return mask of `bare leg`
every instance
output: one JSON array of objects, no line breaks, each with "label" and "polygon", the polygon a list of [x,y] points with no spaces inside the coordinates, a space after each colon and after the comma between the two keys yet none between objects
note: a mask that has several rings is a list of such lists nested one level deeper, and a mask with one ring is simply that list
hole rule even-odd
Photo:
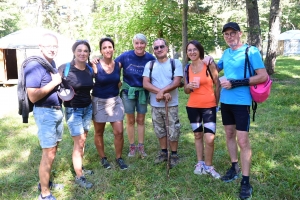
[{"label": "bare leg", "polygon": [[204,150],[203,139],[203,132],[195,132],[194,135],[195,141],[195,145],[197,156],[197,161],[203,160],[203,150],[204,152],[203,148]]},{"label": "bare leg", "polygon": [[116,154],[116,158],[120,158],[122,156],[122,152],[124,143],[123,130],[123,121],[119,121],[115,122],[111,122],[112,128],[113,128],[114,138],[114,142]]},{"label": "bare leg", "polygon": [[105,126],[106,123],[98,123],[94,121],[93,120],[94,124],[95,133],[94,138],[94,142],[97,149],[98,153],[100,157],[100,159],[104,157],[105,157],[104,148],[104,141],[103,137]]},{"label": "bare leg", "polygon": [[242,168],[242,175],[247,176],[249,176],[250,172],[251,158],[252,154],[251,147],[249,139],[249,135],[248,132],[244,131],[237,131],[237,136],[238,142],[240,149],[240,156]]},{"label": "bare leg", "polygon": [[73,138],[74,144],[72,157],[74,169],[77,177],[81,177],[83,175],[82,171],[82,167],[84,151],[84,147],[86,139],[87,133],[88,132],[84,132],[84,133],[78,136],[74,136]]},{"label": "bare leg", "polygon": [[208,166],[212,166],[212,161],[214,150],[214,139],[215,135],[211,133],[206,133],[204,134],[205,144],[205,164]]},{"label": "bare leg", "polygon": [[237,152],[238,148],[237,150],[236,134],[235,125],[225,125],[224,127],[226,134],[226,141],[228,150],[230,155],[231,161],[232,162],[238,162]]},{"label": "bare leg", "polygon": [[134,113],[132,114],[126,114],[127,121],[126,125],[126,129],[128,137],[128,139],[130,144],[134,144],[135,140],[135,115]]},{"label": "bare leg", "polygon": [[145,114],[143,114],[137,113],[137,117],[136,119],[137,125],[138,139],[138,143],[144,144],[142,143],[144,143],[145,129]]}]

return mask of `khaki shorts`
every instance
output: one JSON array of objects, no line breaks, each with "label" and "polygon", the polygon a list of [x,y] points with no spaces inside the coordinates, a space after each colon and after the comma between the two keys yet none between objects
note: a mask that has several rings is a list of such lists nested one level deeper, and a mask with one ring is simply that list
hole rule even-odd
[{"label": "khaki shorts", "polygon": [[[166,126],[165,115],[166,117],[166,111],[164,107],[151,107],[151,111],[153,127],[155,133],[158,138],[162,138],[166,136],[167,135]],[[169,140],[172,141],[178,141],[180,134],[180,124],[178,116],[178,106],[171,106],[173,107],[168,107],[169,130]]]}]

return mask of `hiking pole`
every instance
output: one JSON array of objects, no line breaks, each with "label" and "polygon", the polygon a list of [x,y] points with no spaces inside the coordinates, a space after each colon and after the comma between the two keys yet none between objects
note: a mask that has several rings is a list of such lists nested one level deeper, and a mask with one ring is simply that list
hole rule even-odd
[{"label": "hiking pole", "polygon": [[166,133],[167,145],[167,179],[169,180],[170,175],[169,170],[170,172],[170,150],[169,135],[169,126],[168,111],[168,102],[169,101],[165,100],[165,106],[166,116],[165,114],[166,118],[165,123],[166,129],[167,135]]}]

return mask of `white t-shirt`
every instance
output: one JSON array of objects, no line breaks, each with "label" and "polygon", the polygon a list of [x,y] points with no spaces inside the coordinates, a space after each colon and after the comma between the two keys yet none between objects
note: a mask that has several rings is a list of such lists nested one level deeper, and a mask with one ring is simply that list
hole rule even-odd
[{"label": "white t-shirt", "polygon": [[[172,77],[172,68],[171,63],[169,58],[166,62],[162,63],[161,63],[157,60],[155,60],[152,71],[152,83],[155,87],[160,88],[160,89],[165,87],[170,84],[173,80],[171,79]],[[165,101],[163,100],[159,102],[156,101],[156,94],[150,92],[150,105],[156,107],[165,107]],[[174,77],[183,77],[183,71],[181,62],[177,59],[174,59],[175,63],[175,66]],[[168,104],[168,106],[177,106],[178,104],[178,88],[177,88],[170,92],[172,99]],[[149,77],[150,73],[150,69],[149,69],[151,60],[146,65],[142,76]]]}]

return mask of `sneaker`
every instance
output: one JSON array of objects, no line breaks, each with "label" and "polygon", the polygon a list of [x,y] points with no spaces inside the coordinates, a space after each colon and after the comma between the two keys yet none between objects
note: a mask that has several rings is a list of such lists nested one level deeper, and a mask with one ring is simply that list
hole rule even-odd
[{"label": "sneaker", "polygon": [[82,165],[82,171],[84,175],[92,175],[95,173],[91,170],[85,169]]},{"label": "sneaker", "polygon": [[170,168],[172,168],[176,166],[179,162],[179,158],[177,154],[174,154],[170,156]]},{"label": "sneaker", "polygon": [[134,157],[136,152],[136,146],[134,145],[130,145],[129,150],[128,157]]},{"label": "sneaker", "polygon": [[138,147],[138,151],[142,159],[143,158],[147,156],[147,155],[144,150],[144,145],[139,145]]},{"label": "sneaker", "polygon": [[128,167],[125,163],[123,159],[122,158],[118,158],[117,160],[116,158],[116,161],[119,166],[121,170],[126,170]]},{"label": "sneaker", "polygon": [[213,177],[217,179],[220,179],[221,178],[220,174],[216,172],[213,166],[208,166],[210,167],[206,166],[205,171],[206,173],[211,175]]},{"label": "sneaker", "polygon": [[221,180],[225,182],[230,182],[238,178],[240,174],[240,167],[237,172],[235,169],[230,168],[226,173],[225,175],[221,177]]},{"label": "sneaker", "polygon": [[108,162],[106,157],[105,157],[101,159],[101,163],[104,168],[107,169],[111,169],[110,163]]},{"label": "sneaker", "polygon": [[203,163],[197,163],[195,166],[194,174],[203,175],[201,174],[206,174],[206,172],[204,168]]},{"label": "sneaker", "polygon": [[239,197],[241,198],[239,199],[247,199],[252,197],[253,188],[252,187],[250,184],[244,184],[246,185],[241,185],[241,189]]},{"label": "sneaker", "polygon": [[154,164],[158,164],[162,162],[167,161],[168,157],[167,159],[167,153],[160,151],[156,158],[154,162],[156,163]]},{"label": "sneaker", "polygon": [[56,200],[56,198],[50,193],[51,194],[45,197],[44,196],[43,198],[41,193],[38,197],[38,200]]},{"label": "sneaker", "polygon": [[[49,180],[49,185],[50,191],[52,189],[56,190],[57,189],[63,189],[64,187],[64,185],[62,184],[57,184],[53,183],[50,181]],[[41,191],[41,186],[39,182],[38,185],[38,191]]]},{"label": "sneaker", "polygon": [[76,176],[75,181],[75,183],[84,188],[88,189],[92,188],[93,184],[87,181],[85,177],[83,176],[82,176],[78,178]]}]

